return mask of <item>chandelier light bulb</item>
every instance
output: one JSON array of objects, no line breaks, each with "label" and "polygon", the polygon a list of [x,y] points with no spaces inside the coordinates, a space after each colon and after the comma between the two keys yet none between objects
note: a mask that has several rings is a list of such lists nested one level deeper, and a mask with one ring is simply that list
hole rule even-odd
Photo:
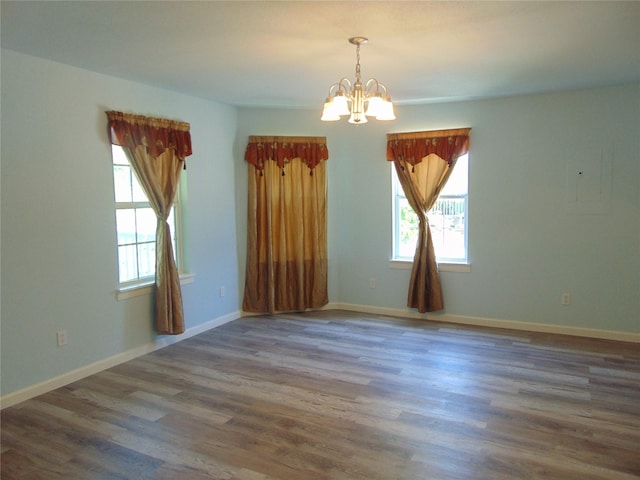
[{"label": "chandelier light bulb", "polygon": [[383,121],[393,120],[397,119],[394,112],[393,105],[389,97],[386,97],[381,104],[380,110],[376,118]]},{"label": "chandelier light bulb", "polygon": [[327,98],[324,105],[323,112],[321,119],[323,121],[335,121],[340,120],[340,116],[336,112],[335,105],[331,99]]},{"label": "chandelier light bulb", "polygon": [[349,109],[348,103],[348,99],[343,91],[339,91],[333,98],[333,108],[336,114],[340,116],[347,115],[351,113]]},{"label": "chandelier light bulb", "polygon": [[381,95],[373,95],[368,100],[368,104],[366,114],[368,116],[376,117],[378,119],[382,112],[383,104],[384,102]]},{"label": "chandelier light bulb", "polygon": [[363,124],[368,122],[366,115],[362,113],[352,113],[348,121],[349,123],[359,125],[359,124]]}]

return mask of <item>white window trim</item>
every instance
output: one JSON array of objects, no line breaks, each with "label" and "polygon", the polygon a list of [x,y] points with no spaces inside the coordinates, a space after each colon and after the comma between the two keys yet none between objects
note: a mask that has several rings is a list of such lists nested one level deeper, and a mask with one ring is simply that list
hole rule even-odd
[{"label": "white window trim", "polygon": [[[465,237],[465,251],[467,259],[451,259],[443,258],[437,262],[439,271],[448,272],[471,272],[471,264],[469,258],[468,231],[468,195],[468,189],[466,195],[446,195],[441,197],[446,198],[464,198],[465,202]],[[391,257],[389,261],[390,268],[395,269],[411,269],[413,264],[413,258],[401,257],[395,257],[396,247],[395,243],[397,238],[399,225],[396,220],[397,212],[397,204],[396,199],[398,194],[397,190],[398,186],[395,180],[396,174],[392,163],[391,168],[392,198],[393,196],[392,215],[392,222],[393,226],[392,233],[392,248]]]},{"label": "white window trim", "polygon": [[[173,208],[174,222],[172,233],[175,235],[175,247],[174,251],[176,267],[180,278],[180,285],[186,285],[194,282],[196,274],[188,273],[185,268],[183,239],[182,204],[182,192],[185,188],[184,184],[185,180],[185,176],[181,175],[172,207]],[[155,282],[155,275],[147,277],[135,279],[127,282],[118,283],[116,290],[116,294],[117,300],[123,300],[129,298],[151,294],[153,290],[153,285]],[[118,205],[125,208],[152,208],[148,200],[145,202],[138,201],[134,202],[115,202],[115,211],[118,212]]]},{"label": "white window trim", "polygon": [[[116,297],[118,301],[150,294],[153,292],[153,286],[155,282],[155,277],[149,277],[144,279],[133,285],[121,286],[116,290]],[[179,273],[180,281],[180,286],[193,283],[195,280],[195,274],[189,273],[191,274]]]}]

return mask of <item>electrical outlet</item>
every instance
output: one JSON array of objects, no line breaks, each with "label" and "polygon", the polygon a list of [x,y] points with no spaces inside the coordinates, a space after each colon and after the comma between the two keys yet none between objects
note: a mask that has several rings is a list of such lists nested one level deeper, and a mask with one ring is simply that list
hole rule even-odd
[{"label": "electrical outlet", "polygon": [[372,289],[376,288],[376,282],[375,277],[371,277],[370,280],[369,284]]},{"label": "electrical outlet", "polygon": [[563,293],[561,299],[562,305],[570,305],[571,301],[571,297],[569,293]]},{"label": "electrical outlet", "polygon": [[57,347],[61,347],[67,344],[67,332],[66,330],[56,331],[57,341]]},{"label": "electrical outlet", "polygon": [[226,287],[222,286],[220,287],[219,288],[219,297],[224,297],[225,295],[225,288]]}]

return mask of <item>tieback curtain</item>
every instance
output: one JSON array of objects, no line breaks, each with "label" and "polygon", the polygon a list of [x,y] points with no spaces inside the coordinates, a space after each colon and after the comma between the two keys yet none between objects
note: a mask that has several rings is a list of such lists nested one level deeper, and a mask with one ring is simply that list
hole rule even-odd
[{"label": "tieback curtain", "polygon": [[111,142],[122,147],[157,217],[156,240],[155,306],[154,317],[155,330],[159,333],[176,335],[184,332],[184,316],[179,275],[174,259],[170,227],[167,220],[175,198],[181,172],[185,164],[185,157],[191,155],[191,141],[188,123],[109,111],[107,115]]},{"label": "tieback curtain", "polygon": [[419,230],[409,287],[407,305],[412,308],[417,308],[420,313],[442,310],[444,306],[442,291],[427,213],[433,207],[453,168],[458,157],[469,151],[469,129],[433,131],[387,134],[387,160],[394,162],[395,169],[408,202],[418,216]]},{"label": "tieback curtain", "polygon": [[[247,256],[243,307],[243,311],[259,313],[285,311],[302,311],[309,308],[319,308],[328,303],[327,274],[327,190],[326,167],[328,156],[325,137],[264,137],[250,136],[245,157],[248,164],[248,199]],[[285,177],[284,172],[285,164],[287,172]]]},{"label": "tieback curtain", "polygon": [[300,159],[312,172],[319,163],[328,159],[328,152],[326,144],[326,137],[305,137],[263,136],[250,136],[245,155],[245,160],[256,168],[262,174],[266,161],[274,161],[282,171],[284,166],[296,158]]}]

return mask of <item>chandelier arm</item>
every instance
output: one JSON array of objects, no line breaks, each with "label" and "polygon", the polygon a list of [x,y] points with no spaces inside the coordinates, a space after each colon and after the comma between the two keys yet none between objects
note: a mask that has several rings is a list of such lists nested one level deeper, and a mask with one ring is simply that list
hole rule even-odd
[{"label": "chandelier arm", "polygon": [[333,84],[329,88],[329,97],[334,96],[338,91],[343,91],[347,97],[351,97],[352,84],[345,76],[339,81]]},{"label": "chandelier arm", "polygon": [[[386,97],[388,93],[387,88],[384,84],[380,82],[376,79],[372,78],[367,81],[364,89],[368,97],[371,92],[378,93],[383,93],[379,91],[381,88],[384,92],[384,94]],[[375,90],[371,87],[375,86]]]},{"label": "chandelier arm", "polygon": [[344,88],[346,95],[350,95],[353,85],[349,79],[345,77],[344,77],[339,81],[339,85]]}]

